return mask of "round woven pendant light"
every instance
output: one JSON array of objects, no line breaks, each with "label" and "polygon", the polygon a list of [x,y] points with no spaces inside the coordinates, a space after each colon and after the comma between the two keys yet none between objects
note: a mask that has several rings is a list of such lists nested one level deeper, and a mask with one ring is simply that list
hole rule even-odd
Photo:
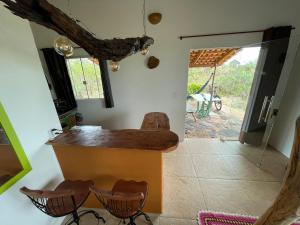
[{"label": "round woven pendant light", "polygon": [[154,25],[156,25],[160,23],[162,18],[162,14],[160,13],[151,13],[148,17],[149,22]]}]

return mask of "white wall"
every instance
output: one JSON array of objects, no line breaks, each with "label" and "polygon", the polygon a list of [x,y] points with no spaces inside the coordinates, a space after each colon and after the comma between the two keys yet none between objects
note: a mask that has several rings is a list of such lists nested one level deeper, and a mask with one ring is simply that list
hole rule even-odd
[{"label": "white wall", "polygon": [[28,22],[16,17],[9,12],[0,5],[0,99],[9,117],[30,162],[33,170],[0,196],[0,225],[14,225],[18,224],[27,225],[44,225],[55,224],[61,220],[52,218],[42,213],[31,204],[30,200],[19,192],[20,187],[25,186],[36,188],[42,188],[46,186],[53,186],[63,179],[61,171],[52,148],[44,144],[48,138],[48,130],[54,127],[61,128],[51,98],[39,59],[31,30]]},{"label": "white wall", "polygon": [[[121,61],[121,71],[111,74],[112,88],[116,107],[112,109],[106,109],[97,101],[80,101],[78,105],[85,118],[85,123],[98,123],[107,128],[136,128],[140,126],[144,113],[151,111],[163,111],[169,115],[172,129],[179,134],[182,140],[184,133],[184,120],[189,49],[240,46],[261,42],[261,34],[252,34],[189,39],[180,41],[177,36],[184,35],[263,29],[273,26],[288,25],[300,27],[300,21],[298,17],[300,8],[300,1],[296,0],[250,0],[252,1],[230,0],[225,1],[219,0],[147,0],[147,14],[156,11],[161,12],[163,16],[161,24],[154,26],[147,22],[148,34],[156,40],[149,54],[158,57],[161,61],[160,66],[154,70],[150,70],[145,67],[145,58],[138,54]],[[141,12],[142,0],[128,0],[124,1],[118,0],[91,0],[87,1],[71,0],[71,13],[83,22],[100,38],[105,38],[139,36],[143,34]],[[32,25],[38,48],[51,47],[54,39],[57,35],[53,32],[37,25]],[[66,9],[66,1],[51,0],[60,8]],[[299,28],[295,32],[299,34]]]},{"label": "white wall", "polygon": [[281,105],[279,109],[279,113],[273,130],[272,135],[270,138],[270,144],[274,147],[282,152],[287,156],[289,156],[292,147],[294,135],[295,127],[295,122],[297,118],[300,114],[300,90],[299,86],[300,82],[300,49],[299,47],[293,69],[287,85],[286,91],[283,97]]},{"label": "white wall", "polygon": [[[144,58],[139,55],[130,57],[122,62],[120,71],[111,75],[112,86],[116,104],[115,109],[106,109],[97,101],[79,102],[79,110],[83,112],[87,123],[99,123],[111,128],[132,128],[140,126],[143,114],[149,111],[165,111],[170,116],[172,128],[183,138],[183,124],[185,105],[188,57],[189,49],[194,48],[237,46],[255,43],[262,39],[260,34],[183,40],[181,41],[176,37],[183,34],[191,34],[259,29],[274,26],[291,24],[299,28],[300,22],[298,18],[300,4],[299,0],[283,0],[247,1],[233,0],[227,1],[213,0],[152,0],[148,1],[147,12],[160,11],[163,15],[162,23],[157,26],[148,25],[148,33],[155,38],[155,44],[151,49],[151,53],[161,59],[161,64],[156,70],[148,70],[145,66]],[[0,196],[0,224],[7,225],[23,224],[28,225],[57,223],[58,219],[52,219],[36,210],[26,198],[17,190],[24,185],[36,188],[53,185],[63,178],[51,147],[44,144],[48,138],[48,129],[60,126],[51,99],[35,47],[28,23],[12,15],[0,6],[0,100],[3,104],[31,163],[33,170],[6,192]],[[89,1],[71,0],[73,13],[84,21],[101,38],[133,36],[142,35],[140,0],[113,0]],[[277,143],[280,149],[288,150],[291,143],[293,122],[300,109],[295,96],[299,96],[299,66],[293,70],[293,76],[289,83],[289,90],[297,90],[297,94],[287,92],[285,99],[289,101],[294,99],[282,109],[292,108],[286,118],[289,123],[285,123],[285,118],[277,127],[283,127],[283,142]],[[43,28],[33,25],[39,48],[51,46],[55,34]],[[300,61],[298,53],[297,65]],[[282,110],[280,116],[285,114]]]}]

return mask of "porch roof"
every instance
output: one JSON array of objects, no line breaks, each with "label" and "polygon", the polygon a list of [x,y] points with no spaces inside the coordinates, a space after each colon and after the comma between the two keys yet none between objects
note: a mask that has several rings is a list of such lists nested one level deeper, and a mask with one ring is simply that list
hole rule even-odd
[{"label": "porch roof", "polygon": [[221,65],[224,63],[236,54],[240,49],[241,48],[221,48],[217,49],[212,49],[192,50],[190,53],[190,60],[189,67],[212,67]]}]

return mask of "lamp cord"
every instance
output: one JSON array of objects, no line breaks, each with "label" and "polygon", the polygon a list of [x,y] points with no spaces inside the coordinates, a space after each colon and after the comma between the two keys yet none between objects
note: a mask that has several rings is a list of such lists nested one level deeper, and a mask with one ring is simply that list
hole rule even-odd
[{"label": "lamp cord", "polygon": [[143,9],[142,10],[143,22],[144,36],[147,36],[146,25],[146,0],[143,0]]},{"label": "lamp cord", "polygon": [[68,10],[67,8],[68,12],[68,14],[73,20],[73,17],[71,13],[71,11],[70,0],[67,0],[67,6]]}]

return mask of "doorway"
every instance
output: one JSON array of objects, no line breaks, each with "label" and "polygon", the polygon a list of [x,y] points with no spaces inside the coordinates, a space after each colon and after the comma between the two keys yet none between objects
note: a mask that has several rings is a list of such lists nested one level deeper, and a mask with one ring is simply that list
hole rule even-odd
[{"label": "doorway", "polygon": [[189,138],[218,138],[226,140],[238,140],[240,133],[246,109],[260,51],[260,46],[253,47],[233,48],[200,49],[190,51],[190,56],[188,76],[188,89],[187,104],[185,120],[185,136]]}]

